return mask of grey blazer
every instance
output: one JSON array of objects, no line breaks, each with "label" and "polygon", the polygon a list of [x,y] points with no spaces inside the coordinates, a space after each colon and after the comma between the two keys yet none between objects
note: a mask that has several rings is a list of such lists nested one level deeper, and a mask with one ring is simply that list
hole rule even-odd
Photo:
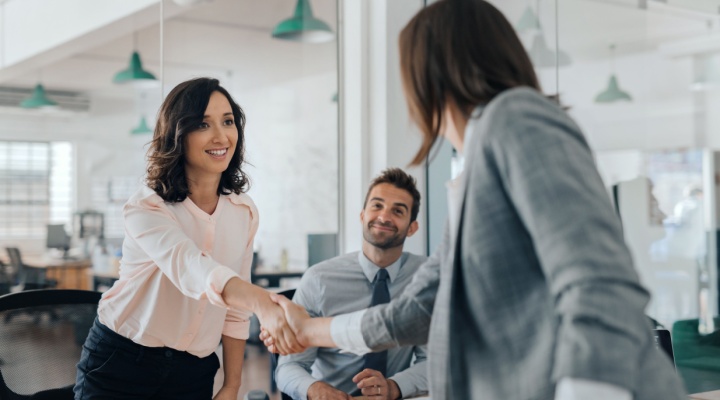
[{"label": "grey blazer", "polygon": [[484,108],[465,150],[464,197],[457,232],[446,230],[443,244],[419,271],[401,298],[366,311],[362,323],[363,337],[370,348],[378,350],[399,345],[428,343],[430,389],[433,400],[454,399],[553,399],[556,382],[564,376],[610,383],[628,389],[636,400],[686,399],[683,388],[667,357],[654,347],[653,335],[644,311],[650,294],[640,285],[618,221],[580,128],[555,104],[530,88],[516,88],[500,94]]}]

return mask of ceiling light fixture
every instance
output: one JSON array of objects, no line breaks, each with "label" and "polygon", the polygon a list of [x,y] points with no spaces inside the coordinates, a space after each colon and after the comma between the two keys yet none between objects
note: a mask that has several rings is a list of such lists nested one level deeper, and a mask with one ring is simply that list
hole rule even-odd
[{"label": "ceiling light fixture", "polygon": [[595,98],[595,103],[610,103],[623,100],[632,101],[632,96],[627,92],[621,89],[620,89],[615,73],[614,53],[615,45],[611,43],[610,47],[611,54],[611,74],[606,89],[597,95]]},{"label": "ceiling light fixture", "polygon": [[135,135],[148,134],[153,133],[153,131],[148,125],[146,121],[145,115],[141,115],[139,123],[137,127],[131,130],[131,134]]},{"label": "ceiling light fixture", "polygon": [[32,109],[47,109],[56,108],[58,105],[58,103],[48,98],[45,92],[45,90],[42,84],[38,83],[34,89],[33,94],[28,98],[22,101],[19,105],[23,108]]},{"label": "ceiling light fixture", "polygon": [[295,11],[292,17],[281,22],[276,26],[272,33],[272,37],[279,39],[293,41],[309,43],[321,43],[333,40],[334,34],[328,24],[314,17],[309,0],[297,0]]},{"label": "ceiling light fixture", "polygon": [[549,48],[546,43],[542,31],[540,31],[534,36],[532,45],[529,51],[529,55],[535,67],[543,68],[544,67],[563,67],[571,64],[571,59],[569,55],[560,49],[559,48],[557,53]]},{"label": "ceiling light fixture", "polygon": [[517,22],[515,26],[516,31],[520,33],[529,32],[536,32],[540,30],[540,25],[539,20],[537,16],[530,5],[529,3],[518,22]]},{"label": "ceiling light fixture", "polygon": [[158,86],[159,82],[155,76],[155,75],[143,69],[141,58],[137,50],[137,33],[134,33],[133,38],[133,44],[134,50],[131,56],[128,68],[117,73],[113,78],[113,82],[117,84],[132,84],[135,86],[148,88]]}]

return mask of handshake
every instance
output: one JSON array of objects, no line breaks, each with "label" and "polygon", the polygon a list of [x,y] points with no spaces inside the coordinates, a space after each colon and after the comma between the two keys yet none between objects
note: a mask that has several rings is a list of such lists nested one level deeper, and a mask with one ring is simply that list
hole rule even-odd
[{"label": "handshake", "polygon": [[[286,355],[303,352],[307,347],[316,347],[321,346],[310,339],[312,335],[308,331],[313,328],[317,329],[319,324],[314,323],[305,309],[279,294],[270,293],[270,301],[265,307],[261,307],[257,315],[261,325],[260,338],[270,352]],[[329,319],[328,322],[327,336],[329,337]]]}]

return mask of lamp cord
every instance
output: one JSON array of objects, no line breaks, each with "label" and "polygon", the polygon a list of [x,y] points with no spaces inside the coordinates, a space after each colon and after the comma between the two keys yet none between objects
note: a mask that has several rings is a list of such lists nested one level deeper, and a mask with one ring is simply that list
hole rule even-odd
[{"label": "lamp cord", "polygon": [[159,41],[160,49],[160,96],[162,100],[164,93],[164,0],[160,0],[160,25],[159,23],[160,35]]}]

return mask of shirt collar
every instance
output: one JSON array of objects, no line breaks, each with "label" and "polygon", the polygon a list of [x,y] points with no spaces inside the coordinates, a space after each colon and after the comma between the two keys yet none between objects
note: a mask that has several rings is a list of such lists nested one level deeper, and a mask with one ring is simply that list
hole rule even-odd
[{"label": "shirt collar", "polygon": [[468,119],[464,133],[463,144],[463,156],[469,144],[473,133],[478,122],[481,114],[484,108],[484,105],[478,105],[472,111],[469,119]]},{"label": "shirt collar", "polygon": [[[362,251],[359,251],[358,256],[358,260],[361,267],[366,277],[371,283],[374,282],[375,277],[380,268],[373,263],[366,257]],[[406,258],[404,252],[397,260],[387,267],[385,269],[389,275],[390,283],[394,282],[398,274],[404,259]]]}]

